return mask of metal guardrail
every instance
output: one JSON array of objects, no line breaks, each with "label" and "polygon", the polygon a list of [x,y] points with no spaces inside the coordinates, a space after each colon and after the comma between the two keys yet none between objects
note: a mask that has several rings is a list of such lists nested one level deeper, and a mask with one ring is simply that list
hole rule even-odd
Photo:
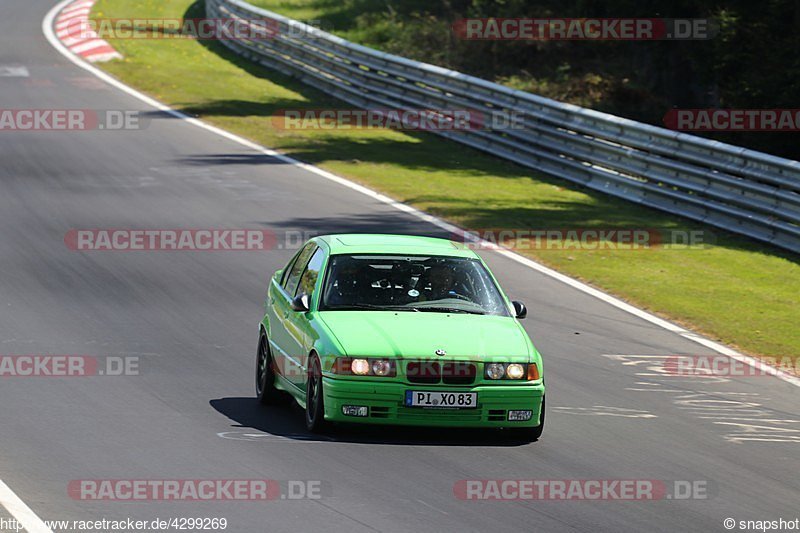
[{"label": "metal guardrail", "polygon": [[268,39],[230,39],[220,41],[239,54],[305,82],[360,108],[424,109],[437,110],[469,109],[515,121],[515,128],[436,130],[437,134],[537,170],[612,195],[764,241],[800,253],[800,162],[641,123],[537,96],[454,71],[370,49],[239,0],[206,0],[207,18],[233,18],[242,21],[270,18],[274,34]]}]

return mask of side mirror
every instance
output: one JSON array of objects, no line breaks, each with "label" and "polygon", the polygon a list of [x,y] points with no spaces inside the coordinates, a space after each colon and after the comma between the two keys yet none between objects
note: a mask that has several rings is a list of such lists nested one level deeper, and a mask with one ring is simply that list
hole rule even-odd
[{"label": "side mirror", "polygon": [[518,301],[513,301],[512,304],[514,308],[516,315],[516,319],[522,319],[526,318],[527,314],[527,310],[526,306],[522,303]]},{"label": "side mirror", "polygon": [[303,294],[294,298],[291,303],[291,308],[296,312],[305,312],[309,311],[310,307],[310,300],[308,294]]}]

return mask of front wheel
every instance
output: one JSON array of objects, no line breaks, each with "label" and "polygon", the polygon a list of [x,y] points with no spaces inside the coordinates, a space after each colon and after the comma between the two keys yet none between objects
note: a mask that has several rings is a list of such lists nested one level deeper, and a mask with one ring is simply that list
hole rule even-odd
[{"label": "front wheel", "polygon": [[306,426],[309,431],[315,433],[320,433],[326,429],[326,423],[324,417],[324,407],[323,384],[320,360],[316,355],[312,355],[310,359],[309,364],[306,397],[306,407],[305,412]]},{"label": "front wheel", "polygon": [[261,404],[269,404],[276,403],[280,397],[280,392],[275,386],[275,373],[268,341],[266,335],[262,332],[260,336],[257,354],[256,377],[256,390],[258,399]]}]

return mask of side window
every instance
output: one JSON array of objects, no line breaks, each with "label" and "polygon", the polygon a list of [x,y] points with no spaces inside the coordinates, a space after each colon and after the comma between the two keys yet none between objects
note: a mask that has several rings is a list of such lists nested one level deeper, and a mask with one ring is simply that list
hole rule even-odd
[{"label": "side window", "polygon": [[302,252],[300,249],[290,260],[286,266],[283,270],[282,276],[280,282],[281,287],[285,288],[290,274],[293,267],[298,257]]},{"label": "side window", "polygon": [[310,296],[313,291],[320,273],[324,260],[325,255],[322,249],[318,248],[309,262],[307,267],[300,280],[295,296],[305,294]]},{"label": "side window", "polygon": [[286,280],[284,287],[287,292],[290,296],[294,294],[302,273],[307,265],[312,254],[316,248],[316,243],[310,242],[303,248],[292,266],[288,277]]}]

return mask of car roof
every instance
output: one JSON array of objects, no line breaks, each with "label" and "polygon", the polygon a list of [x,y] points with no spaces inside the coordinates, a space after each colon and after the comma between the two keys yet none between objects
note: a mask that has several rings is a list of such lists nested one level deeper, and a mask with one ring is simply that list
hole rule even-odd
[{"label": "car roof", "polygon": [[317,237],[317,239],[325,242],[329,246],[331,255],[344,254],[402,254],[425,255],[478,258],[477,254],[462,243],[451,241],[446,239],[409,235],[383,234],[336,234]]}]

